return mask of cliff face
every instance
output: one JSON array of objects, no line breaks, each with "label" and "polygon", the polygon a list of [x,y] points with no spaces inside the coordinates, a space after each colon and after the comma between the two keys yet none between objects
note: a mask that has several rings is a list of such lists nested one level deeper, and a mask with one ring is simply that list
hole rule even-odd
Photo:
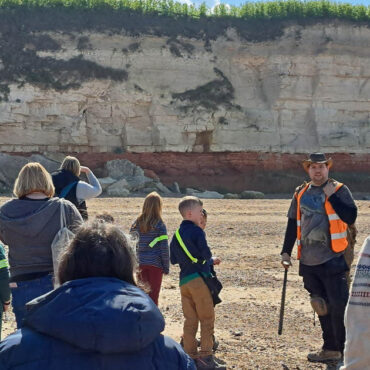
[{"label": "cliff face", "polygon": [[[55,12],[55,19],[41,13],[33,24],[24,14],[1,19],[0,24],[0,152],[45,152],[103,153],[184,152],[209,153],[242,152],[306,153],[319,150],[329,153],[368,153],[370,146],[370,28],[365,25],[334,21],[304,23],[288,22],[243,25],[240,21],[234,24],[201,25],[182,22],[164,21],[160,26],[152,20],[139,17],[105,24],[103,14],[67,20],[65,14]],[[102,24],[93,24],[100,19]],[[135,19],[138,25],[135,33]]]}]

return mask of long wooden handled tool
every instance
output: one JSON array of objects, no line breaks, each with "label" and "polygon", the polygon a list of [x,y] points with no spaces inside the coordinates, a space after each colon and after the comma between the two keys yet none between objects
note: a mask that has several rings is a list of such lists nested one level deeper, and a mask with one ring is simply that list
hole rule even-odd
[{"label": "long wooden handled tool", "polygon": [[279,324],[278,331],[278,335],[280,335],[282,334],[283,326],[284,315],[285,303],[286,292],[287,278],[288,269],[285,269],[284,273],[284,277],[282,293],[280,311]]}]

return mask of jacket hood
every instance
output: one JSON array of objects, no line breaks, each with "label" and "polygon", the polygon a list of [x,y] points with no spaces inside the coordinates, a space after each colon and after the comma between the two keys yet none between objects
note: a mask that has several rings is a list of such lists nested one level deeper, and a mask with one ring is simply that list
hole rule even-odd
[{"label": "jacket hood", "polygon": [[49,221],[60,208],[60,203],[58,198],[53,198],[46,201],[42,200],[13,199],[5,203],[0,209],[0,222],[2,229],[8,229],[9,231],[29,237],[34,237],[40,233],[45,228]]},{"label": "jacket hood", "polygon": [[82,349],[106,354],[113,353],[127,353],[139,351],[153,342],[164,329],[164,318],[155,304],[142,290],[130,284],[115,278],[88,278],[67,282],[57,289],[28,303],[27,307],[29,311],[25,320],[25,325],[39,332],[53,337]]}]

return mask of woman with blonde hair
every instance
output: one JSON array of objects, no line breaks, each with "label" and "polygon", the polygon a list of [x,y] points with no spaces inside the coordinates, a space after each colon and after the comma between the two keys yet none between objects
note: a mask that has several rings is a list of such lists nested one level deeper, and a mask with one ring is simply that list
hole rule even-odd
[{"label": "woman with blonde hair", "polygon": [[161,196],[156,192],[149,193],[144,201],[142,212],[134,223],[131,228],[131,232],[135,232],[139,235],[138,246],[138,256],[140,271],[140,279],[149,285],[150,289],[149,294],[157,306],[162,280],[163,274],[169,274],[169,252],[167,230],[162,218],[162,208],[163,202]]},{"label": "woman with blonde hair", "polygon": [[[72,156],[66,156],[60,167],[60,169],[52,174],[52,178],[55,189],[55,193],[58,197],[67,199],[75,205],[79,211],[84,220],[88,219],[86,200],[96,197],[101,194],[102,190],[100,183],[93,173],[88,167],[82,166],[77,158]],[[89,183],[80,180],[79,177],[81,173],[85,173],[88,179]]]},{"label": "woman with blonde hair", "polygon": [[82,218],[74,205],[69,202],[54,198],[54,187],[50,175],[40,163],[28,163],[21,170],[15,182],[13,191],[16,198],[7,202],[0,207],[0,240],[9,246],[10,283],[13,311],[16,317],[17,327],[21,326],[22,320],[26,312],[25,303],[53,289],[52,279],[53,267],[51,245],[55,236],[61,228],[61,207],[64,206],[66,218],[66,226],[70,229],[82,223]]}]

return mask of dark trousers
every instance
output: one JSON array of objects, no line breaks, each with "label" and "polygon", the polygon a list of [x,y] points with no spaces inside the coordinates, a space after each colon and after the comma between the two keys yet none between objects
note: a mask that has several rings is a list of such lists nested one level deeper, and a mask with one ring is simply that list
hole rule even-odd
[{"label": "dark trousers", "polygon": [[141,280],[149,285],[150,289],[149,295],[157,306],[158,306],[159,293],[160,293],[161,286],[163,274],[163,270],[157,267],[148,265],[140,265],[140,271],[139,276]]},{"label": "dark trousers", "polygon": [[311,297],[322,297],[326,302],[330,312],[324,316],[319,316],[319,318],[323,334],[323,349],[343,352],[345,339],[344,314],[349,295],[346,274],[348,268],[342,255],[333,259],[321,265],[313,266],[300,265],[300,274],[303,278],[304,285],[305,289],[309,292]]}]

